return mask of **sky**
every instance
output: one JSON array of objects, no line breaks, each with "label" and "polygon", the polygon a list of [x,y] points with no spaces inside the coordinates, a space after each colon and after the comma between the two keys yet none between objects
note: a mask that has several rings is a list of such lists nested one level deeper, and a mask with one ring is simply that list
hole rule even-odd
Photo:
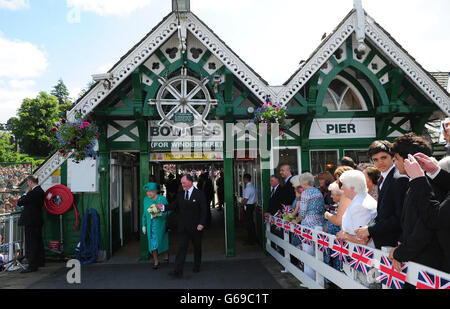
[{"label": "sky", "polygon": [[[119,59],[159,23],[171,10],[171,0],[0,0],[0,124],[15,116],[23,98],[36,97],[40,91],[50,91],[60,78],[66,83],[72,97],[77,98],[82,89],[91,81],[91,74],[107,72]],[[201,19],[251,67],[273,86],[283,84],[297,69],[301,60],[306,60],[321,42],[322,35],[331,33],[353,7],[352,0],[191,0],[191,11]],[[428,71],[450,71],[450,0],[363,0],[363,8],[384,28]]]}]

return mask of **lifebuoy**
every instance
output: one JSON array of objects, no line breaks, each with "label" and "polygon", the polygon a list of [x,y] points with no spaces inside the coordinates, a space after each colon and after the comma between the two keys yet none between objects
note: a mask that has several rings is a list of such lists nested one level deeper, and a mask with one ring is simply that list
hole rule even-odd
[{"label": "lifebuoy", "polygon": [[69,211],[73,207],[75,211],[76,219],[75,231],[77,231],[78,223],[78,213],[76,207],[74,203],[74,198],[72,193],[70,189],[63,185],[56,185],[48,189],[46,193],[46,197],[44,202],[44,206],[49,213],[56,215],[62,215]]}]

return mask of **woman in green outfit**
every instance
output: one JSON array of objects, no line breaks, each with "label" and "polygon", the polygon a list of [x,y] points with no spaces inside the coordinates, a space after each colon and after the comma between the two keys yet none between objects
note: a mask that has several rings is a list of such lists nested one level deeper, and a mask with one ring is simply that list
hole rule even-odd
[{"label": "woman in green outfit", "polygon": [[142,219],[143,233],[148,236],[148,244],[149,250],[152,254],[154,259],[154,264],[153,269],[158,269],[160,264],[158,258],[158,254],[163,254],[165,262],[169,263],[169,243],[168,234],[166,228],[166,222],[169,212],[165,212],[161,213],[161,216],[153,217],[147,210],[153,205],[168,205],[167,198],[158,194],[158,185],[155,183],[149,183],[142,188],[146,191],[147,195],[144,200],[144,210]]}]

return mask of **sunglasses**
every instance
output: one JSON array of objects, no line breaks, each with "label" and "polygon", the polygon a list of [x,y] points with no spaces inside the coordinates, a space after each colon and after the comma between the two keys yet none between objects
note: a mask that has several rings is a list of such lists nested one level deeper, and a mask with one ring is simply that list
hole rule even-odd
[{"label": "sunglasses", "polygon": [[343,183],[342,182],[338,182],[339,189],[342,189],[343,185]]}]

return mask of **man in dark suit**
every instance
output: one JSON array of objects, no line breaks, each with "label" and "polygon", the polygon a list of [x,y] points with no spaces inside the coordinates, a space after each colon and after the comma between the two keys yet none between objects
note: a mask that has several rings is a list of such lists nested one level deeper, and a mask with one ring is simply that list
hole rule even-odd
[{"label": "man in dark suit", "polygon": [[[437,231],[438,240],[441,248],[444,254],[443,264],[441,270],[450,274],[450,182],[450,173],[440,168],[428,156],[419,153],[405,161],[405,168],[408,174],[411,178],[411,190],[416,193],[414,198],[421,218],[427,227]],[[442,203],[438,200],[433,190],[431,183],[439,186],[441,190],[448,194]]]},{"label": "man in dark suit", "polygon": [[280,167],[280,174],[283,180],[280,195],[281,193],[281,204],[287,206],[291,206],[296,197],[295,193],[295,189],[290,181],[291,178],[293,177],[291,169],[289,165],[285,164]]},{"label": "man in dark suit", "polygon": [[23,209],[19,224],[25,227],[25,237],[26,251],[25,256],[29,263],[29,267],[21,272],[23,273],[28,273],[37,271],[39,267],[45,267],[45,254],[42,234],[43,220],[42,210],[45,197],[45,193],[39,185],[37,181],[39,180],[32,176],[27,177],[27,183],[29,187],[28,192],[18,200],[17,205],[23,207]]},{"label": "man in dark suit", "polygon": [[375,141],[369,148],[368,154],[374,164],[382,173],[378,182],[379,190],[377,210],[377,217],[372,225],[358,229],[355,233],[359,238],[366,241],[373,240],[377,249],[387,246],[392,247],[396,247],[402,231],[401,224],[401,218],[405,195],[408,188],[409,181],[408,177],[399,173],[394,164],[394,155],[392,152],[393,145],[387,141]]},{"label": "man in dark suit", "polygon": [[[397,270],[400,269],[401,263],[410,261],[437,269],[441,269],[443,261],[443,252],[439,244],[437,232],[435,229],[431,229],[427,227],[418,210],[419,206],[417,204],[419,199],[417,190],[413,190],[413,181],[408,186],[402,213],[402,234],[397,248],[393,249],[390,254],[390,258]],[[393,147],[393,151],[395,154],[395,163],[397,168],[401,174],[406,175],[405,162],[411,155],[422,153],[428,156],[432,155],[431,146],[427,140],[423,137],[417,136],[413,133],[409,133],[404,136],[397,138]]]},{"label": "man in dark suit", "polygon": [[270,197],[269,202],[269,207],[266,213],[265,212],[265,216],[270,216],[270,215],[274,216],[277,212],[282,210],[281,201],[281,194],[282,190],[281,189],[280,180],[277,176],[273,175],[270,179],[271,188],[272,188]]},{"label": "man in dark suit", "polygon": [[181,183],[184,190],[178,193],[174,202],[165,207],[161,207],[162,211],[178,211],[178,217],[179,249],[176,257],[175,266],[175,270],[169,274],[170,276],[178,279],[183,276],[184,265],[189,244],[189,241],[192,240],[194,247],[194,273],[200,272],[202,252],[202,234],[206,225],[207,217],[207,204],[205,196],[202,192],[193,186],[193,179],[191,175],[186,175],[181,179]]}]

